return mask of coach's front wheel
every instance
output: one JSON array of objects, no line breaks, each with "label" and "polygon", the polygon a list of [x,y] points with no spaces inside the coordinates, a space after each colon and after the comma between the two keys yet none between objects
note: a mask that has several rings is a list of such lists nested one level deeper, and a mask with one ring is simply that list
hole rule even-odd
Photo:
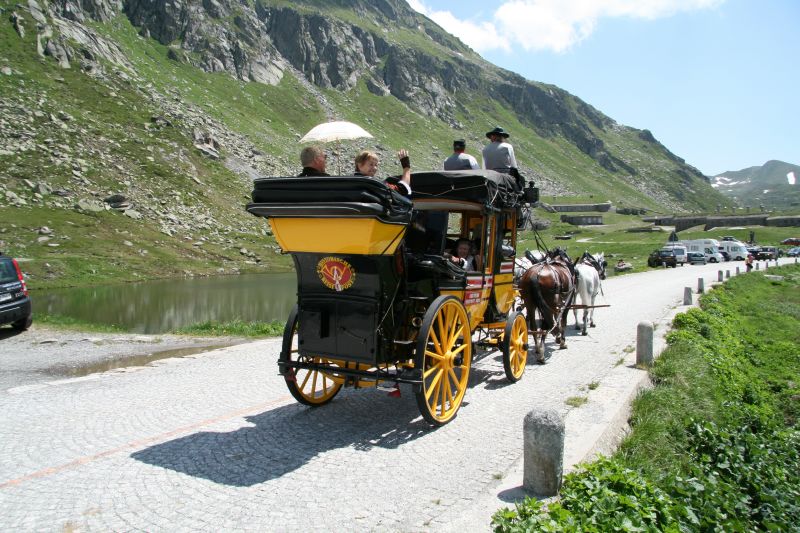
[{"label": "coach's front wheel", "polygon": [[437,297],[425,313],[419,334],[414,361],[415,368],[420,369],[422,382],[415,390],[416,401],[422,415],[429,423],[440,426],[450,422],[456,415],[461,405],[467,387],[471,363],[472,349],[470,323],[463,303],[452,295]]},{"label": "coach's front wheel", "polygon": [[505,373],[508,380],[512,382],[516,382],[520,380],[524,372],[528,353],[528,332],[527,321],[524,315],[516,311],[511,313],[508,317],[501,346],[503,354],[503,361]]}]

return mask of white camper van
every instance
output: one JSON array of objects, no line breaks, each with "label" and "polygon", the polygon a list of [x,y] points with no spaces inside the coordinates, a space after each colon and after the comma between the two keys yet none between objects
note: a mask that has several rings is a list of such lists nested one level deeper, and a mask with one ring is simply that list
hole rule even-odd
[{"label": "white camper van", "polygon": [[666,249],[672,250],[674,254],[676,259],[676,263],[682,266],[687,263],[687,250],[686,246],[679,242],[668,242],[662,246],[662,249],[668,250]]},{"label": "white camper van", "polygon": [[719,241],[712,239],[697,239],[695,240],[685,240],[680,242],[685,245],[689,252],[699,252],[704,253],[708,262],[715,263],[723,262],[723,257],[719,251],[720,247]]},{"label": "white camper van", "polygon": [[719,250],[727,252],[731,260],[744,260],[748,253],[745,244],[739,241],[722,240],[719,244]]}]

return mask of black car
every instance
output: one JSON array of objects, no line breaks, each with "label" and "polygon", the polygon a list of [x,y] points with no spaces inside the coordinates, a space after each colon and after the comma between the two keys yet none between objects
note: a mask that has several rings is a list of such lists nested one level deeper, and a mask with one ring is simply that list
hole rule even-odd
[{"label": "black car", "polygon": [[25,282],[17,261],[5,255],[0,254],[0,325],[11,324],[14,329],[21,331],[28,329],[32,323],[32,313],[31,302]]},{"label": "black car", "polygon": [[756,260],[773,260],[777,259],[778,255],[778,251],[776,247],[770,246],[762,246],[755,255]]}]

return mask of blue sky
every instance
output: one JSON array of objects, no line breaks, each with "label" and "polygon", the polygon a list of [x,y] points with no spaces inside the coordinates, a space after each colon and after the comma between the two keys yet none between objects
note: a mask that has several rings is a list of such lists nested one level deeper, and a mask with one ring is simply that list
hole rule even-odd
[{"label": "blue sky", "polygon": [[479,1],[409,0],[410,5],[453,33],[491,62],[531,79],[556,85],[572,93],[622,124],[650,130],[667,148],[708,175],[760,165],[773,158],[800,165],[800,0],[513,0]]}]

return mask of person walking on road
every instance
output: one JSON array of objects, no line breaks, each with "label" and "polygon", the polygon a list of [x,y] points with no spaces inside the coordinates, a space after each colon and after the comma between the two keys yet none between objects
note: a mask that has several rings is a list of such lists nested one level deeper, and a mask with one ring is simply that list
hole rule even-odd
[{"label": "person walking on road", "polygon": [[753,255],[749,252],[745,260],[746,270],[748,272],[752,271],[753,265]]},{"label": "person walking on road", "polygon": [[454,153],[445,160],[442,167],[447,171],[454,170],[463,170],[478,169],[479,167],[477,160],[472,156],[465,153],[465,139],[458,139],[453,141],[453,149]]}]

